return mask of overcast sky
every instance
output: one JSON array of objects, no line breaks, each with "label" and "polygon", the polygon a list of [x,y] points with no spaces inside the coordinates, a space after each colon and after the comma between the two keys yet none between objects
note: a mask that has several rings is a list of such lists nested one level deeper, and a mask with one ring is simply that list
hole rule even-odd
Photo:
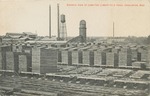
[{"label": "overcast sky", "polygon": [[[79,24],[80,20],[85,20],[87,24],[87,36],[112,36],[113,30],[113,21],[115,25],[115,36],[146,36],[150,35],[150,2],[147,0],[0,0],[0,35],[4,35],[8,32],[31,32],[36,33],[41,36],[47,36],[49,31],[49,12],[48,14],[49,9],[49,5],[51,5],[52,13],[52,35],[57,35],[57,3],[59,3],[60,7],[60,14],[65,14],[66,16],[67,35],[70,36],[77,36],[79,33]],[[107,4],[107,6],[102,6],[102,4]],[[74,6],[70,6],[71,3]],[[131,7],[131,4],[135,4],[133,5]],[[115,3],[116,6],[114,6]]]}]

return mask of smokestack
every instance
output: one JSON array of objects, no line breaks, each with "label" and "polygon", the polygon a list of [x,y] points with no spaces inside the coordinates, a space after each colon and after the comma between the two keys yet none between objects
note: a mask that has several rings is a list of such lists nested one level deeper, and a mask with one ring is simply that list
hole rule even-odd
[{"label": "smokestack", "polygon": [[49,38],[51,38],[51,5],[49,5]]},{"label": "smokestack", "polygon": [[58,41],[60,39],[60,35],[59,28],[59,4],[57,4],[57,10],[58,14],[57,12],[58,17],[57,15],[58,21]]},{"label": "smokestack", "polygon": [[115,38],[114,27],[114,21],[113,23],[113,35],[112,40],[113,38],[112,42],[114,43],[114,38],[115,40],[114,36]]},{"label": "smokestack", "polygon": [[114,21],[113,24],[113,39],[115,35],[114,30]]},{"label": "smokestack", "polygon": [[86,25],[86,21],[85,20],[81,20],[79,26],[80,24],[79,31],[79,35],[83,37],[83,42],[86,42],[86,28],[87,30]]}]

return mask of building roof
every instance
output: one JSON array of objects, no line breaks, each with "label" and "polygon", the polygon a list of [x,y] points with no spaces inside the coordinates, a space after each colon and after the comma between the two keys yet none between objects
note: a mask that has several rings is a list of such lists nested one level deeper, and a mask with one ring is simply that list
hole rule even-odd
[{"label": "building roof", "polygon": [[6,33],[6,37],[16,38],[20,38],[23,34],[21,33]]},{"label": "building roof", "polygon": [[42,41],[49,41],[51,39],[49,37],[45,37],[40,40]]},{"label": "building roof", "polygon": [[83,43],[84,41],[82,36],[78,36],[74,38],[73,38],[66,43]]},{"label": "building roof", "polygon": [[6,33],[6,35],[24,35],[21,33]]},{"label": "building roof", "polygon": [[44,41],[40,40],[36,41],[34,40],[30,40],[26,42],[29,43],[45,43],[58,44],[66,44],[68,42],[66,41],[56,41],[46,40]]},{"label": "building roof", "polygon": [[37,35],[37,34],[30,32],[23,32],[23,34],[32,35]]},{"label": "building roof", "polygon": [[33,38],[27,37],[23,37],[19,39],[23,40],[28,39],[29,39],[29,40]]}]

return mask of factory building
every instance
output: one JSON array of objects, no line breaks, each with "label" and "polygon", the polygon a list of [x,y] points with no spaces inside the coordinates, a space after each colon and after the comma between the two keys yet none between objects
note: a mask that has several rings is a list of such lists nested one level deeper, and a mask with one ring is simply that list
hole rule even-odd
[{"label": "factory building", "polygon": [[[62,14],[60,18],[59,14],[59,4],[57,5],[58,11],[58,38],[51,38],[51,20],[50,22],[49,37],[46,37],[39,40],[35,40],[36,35],[29,32],[23,32],[23,34],[16,34],[9,33],[5,36],[3,40],[5,43],[9,41],[10,44],[0,46],[0,72],[11,70],[21,74],[18,75],[26,74],[24,76],[36,76],[40,79],[45,80],[49,79],[53,81],[53,82],[57,81],[57,84],[61,84],[63,81],[63,84],[68,83],[72,85],[74,83],[78,84],[80,88],[80,84],[85,84],[87,88],[88,83],[90,86],[96,88],[92,85],[97,85],[102,87],[106,87],[121,88],[127,92],[126,88],[127,89],[142,89],[146,93],[149,89],[149,82],[147,82],[150,78],[150,73],[146,70],[142,70],[145,69],[150,68],[150,52],[149,47],[142,46],[134,48],[125,46],[106,44],[105,46],[105,41],[102,41],[102,44],[97,44],[91,43],[87,44],[86,24],[86,20],[81,20],[79,24],[79,36],[72,39],[67,42],[67,33],[65,15]],[[113,38],[110,38],[110,43],[115,42],[122,42],[125,40],[121,38],[115,39],[113,33]],[[25,42],[23,41],[34,39],[25,44],[18,43],[18,41]],[[31,83],[27,81],[28,85],[32,84],[34,79],[32,79]],[[33,88],[35,86],[39,87],[39,84],[33,84]],[[119,95],[118,96],[122,95],[121,91],[118,91]],[[71,89],[75,89],[74,84]],[[138,72],[137,69],[141,69]],[[31,79],[28,78],[24,80]],[[50,86],[45,86],[48,88]],[[130,95],[125,93],[124,93],[126,95]],[[114,95],[113,93],[109,92],[110,93]],[[67,87],[61,86],[65,88]],[[51,12],[51,6],[50,9]],[[114,28],[114,22],[113,25]],[[28,44],[31,43],[33,44]]]},{"label": "factory building", "polygon": [[58,58],[57,60],[58,55],[57,54],[57,50],[52,48],[44,47],[34,47],[32,50],[32,72],[46,74],[44,73],[49,73],[53,72],[52,73],[57,71],[57,66]]},{"label": "factory building", "polygon": [[132,53],[130,48],[121,48],[121,51],[119,53],[119,67],[124,67],[133,65],[132,64]]},{"label": "factory building", "polygon": [[101,55],[102,50],[94,50],[94,65],[97,66],[101,66],[102,62],[102,53]]},{"label": "factory building", "polygon": [[69,57],[68,59],[69,55],[68,57],[68,51],[69,53],[68,49],[62,49],[61,54],[61,59],[63,64],[68,64],[68,63]]},{"label": "factory building", "polygon": [[75,48],[71,50],[72,54],[72,64],[76,65],[79,64],[79,57],[78,52],[79,54],[78,48]]},{"label": "factory building", "polygon": [[[11,70],[17,72],[17,73],[28,72],[42,73],[43,74],[51,72],[56,72],[57,70],[57,57],[58,57],[57,53],[57,49],[53,48],[47,48],[49,47],[42,48],[38,47],[36,48],[32,46],[25,44],[18,44],[20,45],[16,45],[6,46],[4,45],[0,47],[1,51],[0,52],[0,70]],[[18,52],[17,50],[18,46],[19,48],[21,45],[21,48]]]},{"label": "factory building", "polygon": [[86,28],[87,30],[86,25],[86,21],[85,20],[81,20],[79,26],[79,36],[76,37],[68,41],[68,43],[86,43]]},{"label": "factory building", "polygon": [[[136,61],[132,61],[132,59],[135,55],[136,58],[135,54],[131,54],[136,50],[130,50],[132,49],[128,47],[124,47],[119,49],[119,47],[117,48],[111,47],[113,48],[104,47],[106,48],[101,47],[95,48],[93,48],[94,45],[90,46],[89,45],[87,46],[79,47],[79,46],[65,50],[60,50],[62,55],[61,54],[59,58],[63,58],[61,62],[60,60],[60,64],[63,63],[61,64],[80,65],[94,66],[105,67],[110,67],[133,68],[141,68],[142,64],[143,65],[147,66],[146,68],[148,68],[148,59],[147,62],[142,61],[138,62]],[[148,58],[147,56],[146,58]]]},{"label": "factory building", "polygon": [[111,52],[107,52],[106,55],[106,65],[109,66],[114,67],[118,67],[118,54],[116,53]]},{"label": "factory building", "polygon": [[53,48],[41,48],[41,50],[40,57],[41,55],[40,60],[41,60],[40,63],[40,73],[43,74],[49,73],[53,73],[57,72],[57,59],[58,55],[57,54],[57,50]]},{"label": "factory building", "polygon": [[29,40],[35,39],[37,36],[38,35],[31,32],[24,32],[22,33],[6,33],[6,34],[2,39],[2,43],[7,43],[14,44],[19,42],[23,43]]}]

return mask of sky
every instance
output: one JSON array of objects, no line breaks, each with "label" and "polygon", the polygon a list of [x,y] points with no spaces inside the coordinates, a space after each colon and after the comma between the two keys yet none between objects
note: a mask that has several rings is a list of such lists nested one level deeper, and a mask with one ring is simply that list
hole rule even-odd
[{"label": "sky", "polygon": [[65,13],[66,19],[67,36],[74,36],[74,37],[79,35],[79,23],[82,19],[86,21],[87,32],[87,36],[112,36],[113,34],[113,21],[114,23],[114,30],[115,36],[119,37],[122,36],[146,36],[150,35],[150,1],[146,0],[0,0],[0,35],[4,35],[8,32],[16,33],[25,32],[31,32],[36,33],[40,36],[48,36],[49,32],[49,5],[51,5],[51,23],[52,33],[50,34],[57,36],[57,5],[59,2],[60,10],[60,15]]}]

